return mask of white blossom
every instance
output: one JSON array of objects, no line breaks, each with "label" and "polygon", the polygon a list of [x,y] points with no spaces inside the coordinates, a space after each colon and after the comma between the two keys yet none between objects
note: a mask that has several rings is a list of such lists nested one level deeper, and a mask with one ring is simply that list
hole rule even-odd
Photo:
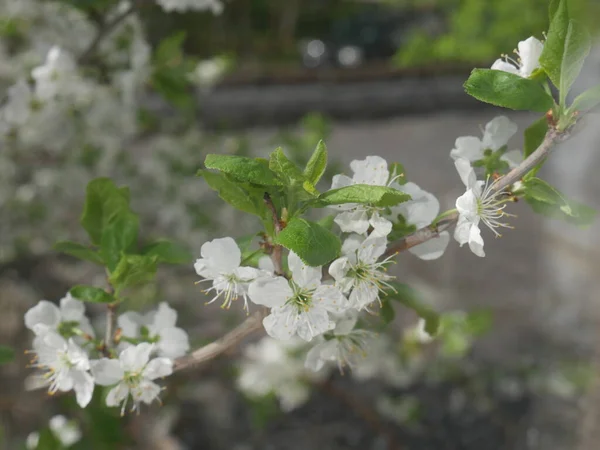
[{"label": "white blossom", "polygon": [[39,442],[40,436],[39,432],[31,432],[27,436],[25,445],[27,449],[28,450],[36,450]]},{"label": "white blossom", "polygon": [[303,379],[313,375],[305,372],[301,359],[295,354],[300,352],[305,344],[302,340],[295,338],[283,341],[266,336],[256,343],[247,346],[244,351],[237,380],[237,384],[241,391],[251,397],[263,397],[273,393],[278,399],[283,411],[290,411],[305,403],[310,395],[310,387]]},{"label": "white blossom", "polygon": [[184,355],[188,352],[190,347],[188,335],[183,329],[175,326],[177,319],[177,312],[166,303],[162,301],[156,311],[152,311],[144,315],[134,311],[130,311],[120,315],[117,321],[124,337],[132,339],[146,339],[155,344],[155,349],[158,355],[169,358],[174,359]]},{"label": "white blossom", "polygon": [[10,87],[7,92],[8,98],[7,102],[2,111],[2,119],[10,126],[20,126],[26,123],[31,113],[32,92],[27,82],[23,80],[19,80],[16,84]]},{"label": "white blossom", "polygon": [[334,327],[334,323],[328,314],[341,312],[348,308],[347,300],[336,286],[321,283],[322,273],[322,267],[312,267],[305,265],[295,253],[290,252],[288,259],[288,265],[292,275],[292,280],[288,280],[283,277],[267,277],[259,278],[252,283],[249,288],[249,294],[252,301],[257,304],[266,306],[271,308],[271,312],[263,321],[264,328],[270,336],[281,340],[289,339],[296,334],[303,339],[308,341]]},{"label": "white blossom", "polygon": [[503,58],[497,59],[493,64],[491,68],[495,70],[499,70],[518,75],[525,78],[530,77],[534,71],[540,67],[539,59],[542,53],[544,45],[543,43],[534,37],[529,37],[529,38],[518,43],[518,50],[514,50],[518,57],[516,61],[507,55],[503,55]]},{"label": "white blossom", "polygon": [[68,294],[60,300],[60,307],[46,300],[42,300],[35,306],[28,310],[25,314],[25,325],[37,335],[42,335],[49,331],[72,333],[72,327],[77,328],[88,335],[94,338],[94,331],[89,320],[85,315],[85,308],[84,303],[72,297],[70,293],[66,293]]},{"label": "white blossom", "polygon": [[[497,116],[485,125],[482,139],[474,136],[463,136],[456,139],[454,149],[451,150],[450,155],[455,160],[459,158],[467,159],[468,161],[473,162],[483,159],[485,154],[485,150],[489,150],[496,151],[507,145],[511,137],[514,136],[518,129],[517,125],[505,116]],[[502,155],[500,159],[506,161],[510,167],[514,167],[515,160],[519,163],[517,154],[520,155],[519,150],[512,150]]]},{"label": "white blossom", "polygon": [[156,0],[159,5],[167,12],[184,12],[189,10],[200,11],[210,9],[214,15],[218,15],[222,13],[223,9],[223,3],[219,0]]},{"label": "white blossom", "polygon": [[435,336],[428,333],[425,328],[426,324],[425,320],[419,317],[417,324],[410,328],[405,331],[405,335],[408,339],[413,340],[422,344],[426,344],[432,342],[435,338]]},{"label": "white blossom", "polygon": [[77,426],[76,422],[67,420],[66,416],[60,415],[56,415],[51,418],[49,422],[49,427],[55,437],[59,440],[63,447],[70,447],[79,441],[82,436],[80,428]]},{"label": "white blossom", "polygon": [[49,331],[42,335],[36,336],[33,342],[33,351],[36,355],[34,364],[31,365],[45,372],[46,383],[49,387],[49,393],[53,394],[59,391],[75,391],[77,403],[83,408],[91,401],[94,387],[94,378],[89,374],[90,365],[88,354],[71,339],[67,340],[53,331]]},{"label": "white blossom", "polygon": [[40,101],[46,101],[51,100],[60,95],[73,95],[75,99],[85,98],[88,93],[88,88],[78,74],[75,61],[69,53],[60,47],[54,46],[49,51],[44,64],[33,69],[31,75],[35,82],[34,94]]},{"label": "white blossom", "polygon": [[467,243],[474,254],[481,257],[485,256],[483,248],[484,244],[478,224],[482,222],[493,231],[496,236],[501,236],[495,229],[501,227],[510,227],[499,220],[508,215],[504,210],[508,198],[502,198],[506,195],[493,189],[495,184],[477,180],[475,172],[468,160],[460,158],[454,162],[458,173],[466,187],[466,192],[456,200],[456,207],[459,214],[459,218],[454,235],[461,246]]},{"label": "white blossom", "polygon": [[124,414],[130,395],[132,402],[131,412],[139,409],[141,403],[151,404],[154,400],[158,400],[161,389],[153,380],[171,375],[173,370],[173,362],[168,358],[160,357],[150,360],[150,355],[153,350],[153,345],[148,343],[143,343],[127,348],[121,352],[118,359],[103,358],[99,360],[92,361],[91,368],[96,384],[104,386],[113,386],[106,397],[106,405],[112,407],[121,405],[121,414]]},{"label": "white blossom", "polygon": [[[432,194],[422,189],[416,184],[412,182],[408,182],[403,185],[394,182],[391,186],[410,195],[412,199],[390,208],[390,216],[392,221],[397,219],[398,215],[402,215],[408,225],[413,225],[418,229],[430,225],[439,214],[440,204],[437,198]],[[449,232],[443,231],[438,236],[418,245],[407,249],[422,260],[431,260],[436,259],[442,256],[450,240]]]},{"label": "white blossom", "polygon": [[365,357],[369,343],[375,338],[376,334],[368,330],[354,329],[358,316],[358,311],[349,311],[338,319],[332,334],[329,338],[320,338],[320,342],[313,346],[306,356],[305,367],[315,372],[320,370],[329,362],[335,363],[342,374],[345,367],[354,367],[358,361]]},{"label": "white blossom", "polygon": [[191,81],[198,85],[199,87],[206,88],[212,87],[223,75],[227,68],[227,61],[223,58],[213,58],[209,60],[200,61],[196,66],[193,72],[190,76]]},{"label": "white blossom", "polygon": [[[339,213],[334,220],[343,232],[362,234],[368,233],[369,227],[373,227],[374,233],[382,236],[386,236],[392,231],[392,223],[381,215],[378,209],[366,205],[347,203],[348,204],[334,205],[329,207],[343,212]],[[340,174],[333,176],[331,189],[336,189],[357,184],[364,184],[378,186],[388,186],[390,175],[386,160],[378,156],[369,156],[362,160],[354,160],[349,164],[353,173],[353,178]]]},{"label": "white blossom", "polygon": [[235,240],[230,237],[225,237],[204,243],[201,248],[201,258],[196,260],[194,266],[197,273],[207,280],[212,280],[212,288],[205,290],[206,293],[213,291],[217,294],[208,303],[212,303],[223,296],[222,308],[228,309],[232,303],[241,296],[244,300],[244,309],[248,312],[248,304],[247,300],[249,283],[263,274],[260,270],[250,267],[241,266],[241,252]]},{"label": "white blossom", "polygon": [[342,247],[342,256],[331,263],[329,272],[342,292],[346,293],[350,292],[349,299],[351,306],[359,310],[367,308],[373,302],[378,299],[379,293],[384,291],[386,287],[390,287],[388,282],[393,278],[386,271],[386,265],[394,254],[382,261],[377,261],[385,252],[388,240],[383,236],[371,235],[367,238],[357,235],[351,235],[345,241]]}]

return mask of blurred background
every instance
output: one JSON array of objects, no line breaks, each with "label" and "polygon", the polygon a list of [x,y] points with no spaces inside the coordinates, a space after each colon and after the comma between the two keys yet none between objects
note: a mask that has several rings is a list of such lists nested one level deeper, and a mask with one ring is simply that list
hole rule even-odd
[{"label": "blurred background", "polygon": [[[284,383],[265,396],[239,387],[239,374],[261,364],[259,333],[227,356],[169,378],[162,407],[144,408],[140,414],[120,418],[108,409],[80,410],[68,395],[50,399],[44,392],[25,390],[31,334],[23,326],[23,314],[41,299],[59,301],[73,284],[92,283],[105,277],[96,267],[52,251],[56,240],[84,241],[78,222],[88,180],[106,175],[131,188],[132,208],[140,214],[143,241],[164,236],[185,245],[196,258],[204,241],[227,235],[239,237],[258,231],[258,223],[230,209],[195,175],[208,152],[264,156],[280,145],[296,162],[305,163],[319,140],[325,139],[331,159],[323,189],[335,173],[349,173],[349,162],[372,154],[403,163],[407,177],[438,197],[443,210],[451,208],[463,189],[449,154],[458,136],[481,136],[481,128],[496,115],[505,114],[523,130],[538,117],[484,106],[465,95],[462,85],[473,67],[487,67],[502,54],[511,54],[519,41],[533,35],[541,39],[548,26],[548,0],[247,0],[175,2],[92,0],[0,0],[0,92],[5,112],[19,100],[14,87],[18,80],[35,81],[34,69],[48,64],[47,54],[54,44],[70,55],[63,95],[49,100],[42,107],[31,102],[19,121],[3,112],[0,145],[0,343],[16,348],[16,359],[0,367],[0,448],[24,449],[26,435],[47,425],[49,418],[59,413],[75,419],[87,437],[71,448],[251,450],[356,449],[388,450],[598,449],[600,445],[600,305],[600,223],[584,230],[536,215],[524,203],[511,206],[514,228],[495,240],[485,231],[487,257],[483,261],[452,242],[443,257],[430,263],[401,253],[394,273],[413,288],[421,303],[446,315],[447,331],[431,344],[412,342],[407,332],[418,320],[413,312],[398,306],[378,345],[357,373],[330,371],[319,377],[305,374],[293,383],[293,403],[282,402]],[[179,311],[179,324],[189,332],[193,347],[209,342],[244,319],[241,309],[226,311],[206,304],[191,263],[161,270],[156,285],[143,287],[128,308],[147,309],[165,299]],[[591,113],[577,136],[558,147],[542,171],[542,177],[574,199],[600,209],[600,121]],[[571,10],[598,35],[600,1],[572,0]],[[594,49],[575,90],[580,91],[600,81],[600,51]],[[104,312],[93,305],[88,310],[101,328]],[[509,148],[522,148],[522,132],[510,141]],[[299,363],[284,360],[281,370]]]}]

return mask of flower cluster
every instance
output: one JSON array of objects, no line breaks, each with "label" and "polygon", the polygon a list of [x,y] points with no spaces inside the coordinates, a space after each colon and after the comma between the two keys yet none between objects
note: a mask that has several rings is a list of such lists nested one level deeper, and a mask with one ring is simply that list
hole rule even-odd
[{"label": "flower cluster", "polygon": [[[381,208],[370,205],[350,203],[331,207],[338,212],[334,220],[342,232],[348,233],[342,245],[341,254],[326,267],[310,267],[292,250],[287,257],[288,274],[276,274],[272,263],[265,256],[258,261],[257,268],[243,265],[242,253],[235,241],[228,237],[206,242],[201,249],[201,257],[195,263],[196,272],[212,285],[204,291],[212,297],[208,303],[222,299],[222,308],[228,308],[238,299],[243,299],[243,308],[248,311],[250,307],[249,302],[269,308],[269,313],[262,322],[268,335],[278,340],[287,341],[298,338],[314,345],[307,356],[306,367],[318,371],[327,363],[335,363],[341,368],[355,365],[356,359],[364,354],[368,343],[373,337],[372,333],[355,328],[360,311],[373,312],[373,308],[380,304],[381,295],[393,290],[392,277],[387,270],[393,255],[386,255],[388,236],[393,231],[393,221],[402,216],[404,223],[420,227],[431,224],[439,212],[439,203],[436,198],[413,183],[399,184],[403,174],[391,174],[385,159],[371,155],[367,159],[351,161],[353,176],[337,175],[333,178],[332,190],[355,184],[390,187],[409,194],[412,198],[396,207]],[[442,255],[449,241],[449,235],[445,232],[435,239],[415,247],[412,252],[424,259],[433,259]]]},{"label": "flower cluster", "polygon": [[117,319],[121,330],[117,335],[118,344],[116,350],[107,348],[103,342],[95,338],[95,333],[85,313],[85,308],[83,303],[68,294],[60,302],[60,308],[45,299],[25,313],[25,325],[36,334],[33,343],[33,366],[42,372],[42,385],[47,387],[50,394],[74,390],[78,405],[85,407],[91,401],[95,385],[112,387],[105,400],[108,406],[120,406],[123,414],[131,398],[131,410],[138,410],[141,403],[149,404],[158,399],[161,389],[155,380],[172,374],[174,359],[185,354],[189,349],[188,335],[183,330],[175,326],[177,313],[165,303],[161,303],[157,309],[144,315],[133,312],[126,312]]},{"label": "flower cluster", "polygon": [[[75,421],[69,420],[64,415],[55,415],[49,421],[48,426],[53,436],[61,446],[61,448],[68,448],[80,441],[82,436],[80,428]],[[27,450],[36,450],[40,444],[40,432],[32,432],[27,436],[26,445]]]}]

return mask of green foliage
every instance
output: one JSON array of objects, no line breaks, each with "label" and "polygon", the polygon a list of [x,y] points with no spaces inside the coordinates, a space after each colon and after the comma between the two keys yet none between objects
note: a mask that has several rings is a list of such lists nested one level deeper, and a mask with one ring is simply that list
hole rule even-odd
[{"label": "green foliage", "polygon": [[506,171],[509,167],[508,163],[500,158],[506,153],[506,145],[500,149],[496,151],[492,151],[491,149],[484,150],[484,157],[480,160],[473,163],[473,167],[484,167],[486,176],[490,176],[495,173],[501,173]]},{"label": "green foliage", "polygon": [[139,220],[136,214],[128,210],[123,210],[103,229],[101,243],[100,252],[109,270],[113,271],[119,262],[123,253],[132,250],[137,241],[139,226]]},{"label": "green foliage", "polygon": [[387,325],[393,321],[395,317],[395,311],[390,301],[386,298],[387,299],[382,300],[380,309],[379,314],[384,324]]},{"label": "green foliage", "polygon": [[36,450],[64,450],[64,448],[60,441],[48,427],[47,427],[39,431],[39,438]]},{"label": "green foliage", "polygon": [[527,128],[524,132],[524,144],[523,153],[525,159],[532,153],[540,146],[543,141],[548,129],[548,122],[545,116],[543,116]]},{"label": "green foliage", "polygon": [[81,285],[76,285],[75,287],[71,288],[70,292],[72,296],[82,301],[94,303],[112,303],[116,301],[116,300],[112,295],[100,288],[95,287],[91,286]]},{"label": "green foliage", "polygon": [[571,111],[580,111],[584,112],[594,108],[600,104],[600,85],[599,85],[585,91],[574,99],[573,103],[570,108]]},{"label": "green foliage", "polygon": [[384,298],[398,302],[402,304],[406,307],[412,310],[420,317],[425,320],[425,329],[431,336],[436,335],[440,324],[440,316],[432,309],[421,301],[416,291],[406,284],[397,282],[389,282],[393,289],[387,290]]},{"label": "green foliage", "polygon": [[276,243],[296,253],[305,264],[312,266],[321,266],[333,260],[339,255],[341,248],[341,243],[338,237],[330,231],[317,223],[299,218],[293,218],[287,225],[276,237]]},{"label": "green foliage", "polygon": [[104,264],[103,260],[100,254],[95,250],[78,243],[69,241],[61,241],[56,243],[53,247],[53,249],[59,252],[71,255],[79,259],[90,261],[100,265]]},{"label": "green foliage", "polygon": [[0,365],[9,363],[13,361],[15,357],[15,353],[14,349],[7,346],[1,345],[0,346]]},{"label": "green foliage", "polygon": [[277,186],[282,184],[274,173],[270,170],[268,161],[263,159],[229,155],[208,154],[205,159],[205,167],[216,170],[229,175],[238,181],[251,183],[260,186]]},{"label": "green foliage", "polygon": [[517,75],[501,71],[488,69],[474,69],[469,78],[464,85],[466,92],[470,95],[483,102],[515,110],[524,110],[541,112],[545,112],[552,108],[554,103],[552,98],[537,81],[521,77]]},{"label": "green foliage", "polygon": [[216,173],[200,169],[197,174],[203,177],[209,186],[218,193],[219,197],[235,208],[242,211],[262,217],[266,214],[262,195],[254,196],[249,191],[244,189],[240,183],[233,180],[224,174],[220,173]]},{"label": "green foliage", "polygon": [[301,189],[312,196],[318,195],[318,192],[314,186],[314,185],[294,163],[288,159],[280,147],[270,154],[269,167],[277,176],[283,185],[297,191]]},{"label": "green foliage", "polygon": [[524,180],[523,185],[524,195],[525,199],[535,212],[542,214],[548,217],[560,219],[579,226],[584,227],[591,225],[596,217],[597,212],[591,208],[577,202],[567,200],[558,190],[539,178],[532,177]]},{"label": "green foliage", "polygon": [[306,166],[303,173],[307,180],[315,187],[325,172],[327,166],[328,154],[326,146],[324,142],[320,140]]},{"label": "green foliage", "polygon": [[123,255],[114,271],[110,274],[109,281],[115,289],[117,293],[126,288],[150,282],[156,274],[158,255]]},{"label": "green foliage", "polygon": [[452,313],[444,314],[441,318],[439,339],[441,343],[441,353],[446,356],[456,358],[464,357],[471,347],[474,339],[486,333],[492,327],[492,317],[489,311],[480,310],[471,312],[467,314],[461,313]]},{"label": "green foliage", "polygon": [[190,263],[193,259],[191,252],[186,247],[167,240],[158,240],[143,247],[140,252],[143,255],[151,257],[156,257],[157,262],[169,264],[185,264]]},{"label": "green foliage", "polygon": [[559,86],[560,94],[560,104],[564,106],[566,97],[579,74],[583,66],[584,62],[590,51],[591,47],[591,37],[588,31],[578,21],[570,20],[568,26],[564,51],[560,71],[560,82]]},{"label": "green foliage", "polygon": [[324,207],[332,205],[337,205],[349,203],[354,203],[370,205],[378,207],[386,207],[393,206],[411,199],[410,195],[395,189],[385,186],[380,186],[361,184],[356,184],[336,189],[330,190],[320,195],[316,201],[311,205],[317,207]]}]

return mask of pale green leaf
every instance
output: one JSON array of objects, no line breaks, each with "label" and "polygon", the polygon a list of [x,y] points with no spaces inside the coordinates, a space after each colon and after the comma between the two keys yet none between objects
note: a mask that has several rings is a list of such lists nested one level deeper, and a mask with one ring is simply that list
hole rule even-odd
[{"label": "pale green leaf", "polygon": [[77,285],[70,290],[71,295],[77,299],[87,302],[98,303],[111,303],[115,301],[115,298],[110,294],[100,288],[84,285]]},{"label": "pale green leaf", "polygon": [[90,261],[103,266],[104,263],[100,254],[95,250],[78,243],[69,241],[61,241],[54,244],[53,249],[59,252],[71,255],[79,259]]},{"label": "pale green leaf", "polygon": [[319,224],[299,218],[293,218],[287,225],[276,237],[276,243],[281,245],[290,250],[294,251],[307,265],[314,266],[320,266],[329,263],[339,255],[341,248],[341,242],[337,236]]},{"label": "pale green leaf", "polygon": [[311,182],[315,187],[323,175],[325,171],[327,166],[328,154],[327,149],[325,144],[321,139],[318,143],[306,166],[304,173],[305,177]]},{"label": "pale green leaf", "polygon": [[231,176],[237,180],[251,183],[263,186],[274,186],[283,184],[277,178],[275,174],[270,170],[268,161],[258,158],[253,158],[231,155],[226,155],[208,154],[205,159],[205,166],[210,169],[218,170]]},{"label": "pale green leaf", "polygon": [[320,207],[350,203],[354,203],[365,204],[380,207],[384,207],[393,206],[411,199],[410,195],[390,187],[361,184],[356,184],[324,192],[318,197],[313,206]]}]

